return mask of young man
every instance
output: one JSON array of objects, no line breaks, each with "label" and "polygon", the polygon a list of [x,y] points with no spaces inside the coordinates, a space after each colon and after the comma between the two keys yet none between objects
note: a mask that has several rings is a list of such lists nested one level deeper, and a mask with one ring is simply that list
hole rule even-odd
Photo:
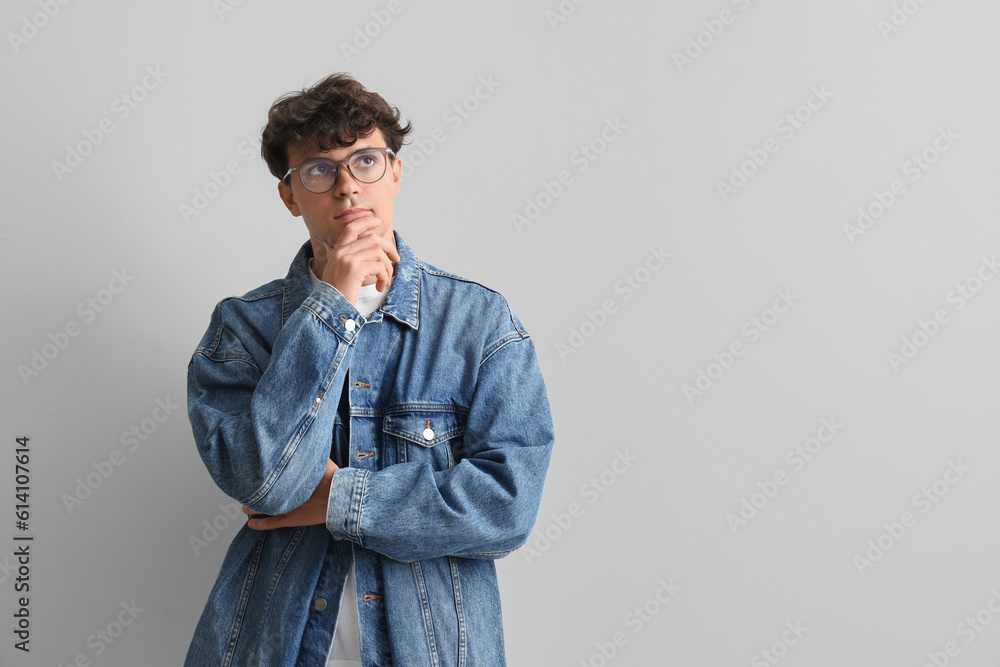
[{"label": "young man", "polygon": [[533,342],[499,293],[420,262],[393,227],[393,202],[400,185],[400,149],[411,126],[400,126],[399,111],[346,75],[332,75],[309,89],[283,97],[272,106],[262,139],[262,155],[278,181],[279,195],[293,216],[302,217],[310,236],[293,260],[287,276],[219,304],[189,366],[188,409],[199,454],[220,489],[243,504],[249,519],[233,540],[188,650],[186,666],[505,666],[500,600],[494,561],[525,543],[536,518],[553,440],[552,420]]}]

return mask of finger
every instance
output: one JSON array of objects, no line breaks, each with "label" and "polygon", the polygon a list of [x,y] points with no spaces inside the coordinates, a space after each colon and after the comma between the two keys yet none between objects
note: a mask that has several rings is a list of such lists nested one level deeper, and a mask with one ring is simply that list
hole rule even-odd
[{"label": "finger", "polygon": [[375,287],[380,293],[389,285],[392,274],[392,265],[383,253],[382,256],[375,261],[367,265],[368,276],[375,277],[376,281]]},{"label": "finger", "polygon": [[359,239],[365,232],[369,232],[382,224],[380,219],[372,215],[370,215],[352,221],[346,224],[337,242],[337,246],[347,245]]},{"label": "finger", "polygon": [[[342,260],[353,254],[360,253],[375,249],[382,251],[393,263],[401,260],[393,242],[371,231],[363,231],[355,239],[348,241],[342,236],[337,245],[333,250],[335,255]],[[371,255],[359,255],[355,259],[367,258]]]},{"label": "finger", "polygon": [[392,262],[396,262],[400,261],[400,257],[396,248],[394,242],[381,236],[373,235],[376,245],[387,255]]},{"label": "finger", "polygon": [[362,269],[369,269],[375,264],[380,264],[391,270],[392,265],[392,261],[386,250],[376,244],[364,244],[360,241],[348,248],[343,248],[338,254],[339,261],[356,265]]},{"label": "finger", "polygon": [[380,273],[376,276],[377,283],[381,283],[381,285],[377,285],[377,290],[380,292],[384,291],[390,283],[394,271],[393,266],[388,257],[385,257],[382,262]]},{"label": "finger", "polygon": [[242,506],[242,510],[244,514],[252,515],[261,514],[258,512],[256,512],[251,509],[247,506]]},{"label": "finger", "polygon": [[251,518],[247,523],[248,527],[254,530],[268,530],[281,527],[282,523],[281,520],[284,515],[278,515],[260,518]]}]

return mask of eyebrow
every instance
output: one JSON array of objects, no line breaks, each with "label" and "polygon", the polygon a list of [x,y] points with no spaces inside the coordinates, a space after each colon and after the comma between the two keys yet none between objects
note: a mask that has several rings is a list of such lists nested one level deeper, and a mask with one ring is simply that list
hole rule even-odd
[{"label": "eyebrow", "polygon": [[[370,145],[357,146],[355,143],[351,148],[353,149],[345,158],[359,151],[372,148],[388,148],[380,146]],[[325,159],[333,161],[333,158],[323,154],[314,154],[309,157],[306,157],[302,162],[319,159]],[[341,149],[345,147],[337,147]]]}]

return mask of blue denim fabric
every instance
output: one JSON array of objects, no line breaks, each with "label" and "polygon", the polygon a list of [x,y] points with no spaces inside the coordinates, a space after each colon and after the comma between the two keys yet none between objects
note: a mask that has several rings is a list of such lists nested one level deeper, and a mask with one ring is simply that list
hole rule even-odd
[{"label": "blue denim fabric", "polygon": [[189,649],[185,666],[324,666],[331,641],[348,572],[353,562],[356,581],[358,610],[365,667],[443,666],[490,667],[505,665],[500,599],[494,561],[523,545],[535,523],[554,437],[550,410],[533,343],[500,294],[419,261],[397,233],[395,240],[401,258],[383,306],[366,319],[336,290],[324,283],[311,292],[307,266],[312,250],[307,242],[296,256],[286,277],[219,304],[189,366],[188,410],[198,450],[213,479],[226,494],[259,513],[282,514],[302,504],[318,486],[329,458],[338,464],[329,495],[326,525],[254,531],[244,525],[232,542]]}]

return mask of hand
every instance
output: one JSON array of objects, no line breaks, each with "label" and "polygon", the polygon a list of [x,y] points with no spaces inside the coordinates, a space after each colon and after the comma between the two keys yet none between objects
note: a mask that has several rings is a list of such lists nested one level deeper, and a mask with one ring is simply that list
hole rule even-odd
[{"label": "hand", "polygon": [[381,292],[388,286],[394,271],[393,263],[400,261],[400,257],[392,241],[378,235],[375,231],[382,223],[380,219],[370,215],[347,223],[334,245],[323,239],[313,237],[313,242],[317,274],[321,280],[335,287],[352,305],[356,305],[361,286],[374,277],[377,290]]},{"label": "hand", "polygon": [[[333,476],[339,468],[332,460],[328,460],[327,467],[323,477],[313,494],[303,504],[287,513],[260,518],[252,518],[247,522],[250,528],[256,530],[269,530],[275,528],[304,526],[325,524],[329,494]],[[254,512],[244,505],[243,512],[249,515],[258,515],[261,513]]]}]

